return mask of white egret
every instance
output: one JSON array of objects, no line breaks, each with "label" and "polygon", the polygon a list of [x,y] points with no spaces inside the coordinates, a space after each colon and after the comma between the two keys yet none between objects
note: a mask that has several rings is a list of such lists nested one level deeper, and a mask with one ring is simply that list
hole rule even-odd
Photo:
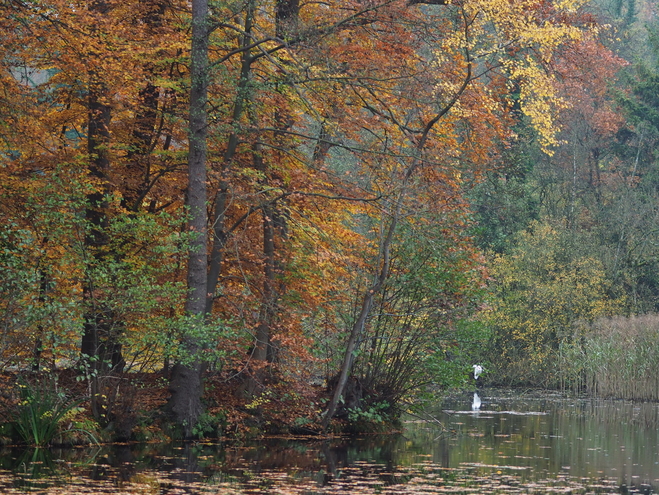
[{"label": "white egret", "polygon": [[472,409],[473,411],[477,411],[480,410],[481,404],[481,400],[478,394],[479,393],[474,392],[473,400],[472,405]]},{"label": "white egret", "polygon": [[475,364],[474,366],[473,364],[474,372],[474,379],[477,380],[482,373],[483,371],[483,367],[480,365]]}]

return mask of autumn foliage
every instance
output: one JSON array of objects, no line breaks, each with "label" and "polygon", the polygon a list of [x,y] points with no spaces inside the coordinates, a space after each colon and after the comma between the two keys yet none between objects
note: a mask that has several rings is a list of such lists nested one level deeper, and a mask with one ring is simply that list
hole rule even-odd
[{"label": "autumn foliage", "polygon": [[[0,364],[4,369],[75,368],[90,382],[94,414],[103,422],[120,413],[103,394],[113,373],[168,370],[173,363],[205,362],[204,368],[252,412],[286,407],[285,389],[307,398],[311,384],[338,374],[345,340],[358,317],[361,301],[373,286],[371,305],[359,336],[355,371],[371,396],[392,404],[434,379],[431,372],[457,342],[449,336],[455,325],[480,307],[488,271],[471,237],[473,222],[465,194],[491,170],[505,167],[504,152],[517,142],[516,126],[524,123],[535,131],[540,147],[550,154],[557,144],[560,111],[573,105],[569,94],[580,91],[596,96],[602,82],[579,79],[577,65],[609,52],[599,44],[596,19],[584,14],[577,0],[469,0],[452,2],[362,1],[299,2],[294,0],[213,3],[204,21],[208,34],[205,113],[206,229],[187,229],[189,124],[191,11],[188,3],[174,0],[70,2],[9,0],[1,8],[0,89],[0,263],[2,267]],[[202,322],[186,312],[188,252],[201,236],[208,240],[205,315]],[[591,117],[595,132],[612,133],[619,123],[603,109]],[[322,410],[320,403],[295,414],[313,416]],[[221,397],[209,400],[221,410]],[[401,377],[396,383],[377,377]]]}]

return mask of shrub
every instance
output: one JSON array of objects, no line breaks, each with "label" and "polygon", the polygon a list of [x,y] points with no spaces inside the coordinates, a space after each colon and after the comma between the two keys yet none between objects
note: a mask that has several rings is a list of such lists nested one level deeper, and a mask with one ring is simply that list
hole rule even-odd
[{"label": "shrub", "polygon": [[564,346],[571,344],[574,325],[579,321],[590,322],[617,313],[624,308],[625,298],[611,298],[611,282],[608,278],[603,263],[587,249],[588,238],[574,233],[563,226],[546,223],[533,222],[528,230],[517,234],[516,244],[507,255],[495,255],[490,266],[493,279],[490,311],[483,314],[483,321],[492,329],[492,338],[489,348],[489,361],[497,367],[494,373],[499,384],[553,387],[559,385],[563,377],[556,374],[557,365],[567,353],[574,357],[578,354]]},{"label": "shrub", "polygon": [[386,402],[377,402],[367,406],[365,405],[361,408],[347,408],[347,417],[348,423],[344,431],[354,434],[375,433],[382,432],[393,424],[393,420],[399,416],[399,412],[393,412],[391,405]]}]

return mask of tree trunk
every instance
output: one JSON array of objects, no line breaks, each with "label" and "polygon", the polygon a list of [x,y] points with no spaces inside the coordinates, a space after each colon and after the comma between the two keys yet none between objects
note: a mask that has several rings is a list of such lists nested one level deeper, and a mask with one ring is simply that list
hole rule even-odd
[{"label": "tree trunk", "polygon": [[212,243],[207,283],[206,313],[210,315],[213,310],[213,304],[215,300],[217,287],[219,279],[227,235],[225,229],[225,223],[226,219],[225,215],[226,209],[228,190],[228,183],[222,178],[215,196],[214,213],[212,227]]},{"label": "tree trunk", "polygon": [[[111,107],[106,101],[106,91],[104,85],[95,72],[91,72],[90,77],[88,101],[88,136],[89,172],[99,183],[95,192],[87,196],[88,204],[85,217],[91,228],[85,240],[86,247],[91,256],[102,266],[102,261],[111,254],[104,251],[109,242],[107,231],[108,225],[108,204],[105,196],[109,193],[108,176],[110,165],[108,147],[110,136]],[[87,376],[90,382],[92,412],[96,419],[101,419],[105,411],[100,395],[99,380],[102,374],[112,371],[121,373],[125,364],[118,339],[121,326],[117,324],[113,312],[103,300],[99,300],[95,282],[96,276],[89,267],[82,293],[86,303],[86,310],[80,350]]]},{"label": "tree trunk", "polygon": [[277,300],[275,286],[275,245],[274,238],[275,234],[274,221],[274,208],[270,205],[263,207],[263,254],[264,258],[263,289],[259,319],[256,336],[254,359],[261,361],[267,361],[272,360],[273,354],[270,341],[271,335],[271,327],[275,312],[275,307]]},{"label": "tree trunk", "polygon": [[[192,20],[191,77],[189,120],[189,146],[187,202],[189,218],[188,229],[194,236],[190,245],[187,280],[188,292],[185,308],[191,324],[203,325],[206,312],[207,288],[207,217],[206,202],[207,102],[208,56],[209,29],[208,18],[208,0],[192,0]],[[194,428],[203,409],[201,398],[203,391],[203,363],[199,354],[201,347],[196,335],[185,328],[181,343],[185,356],[185,361],[176,363],[172,370],[170,385],[171,396],[168,405],[169,410],[177,424],[182,427],[184,436],[188,438],[192,437]]]},{"label": "tree trunk", "polygon": [[[144,200],[153,186],[151,166],[152,153],[159,140],[160,129],[157,124],[158,120],[161,88],[154,84],[159,75],[157,67],[153,62],[147,61],[144,66],[147,77],[146,85],[139,92],[138,104],[135,114],[130,146],[127,152],[127,173],[124,181],[122,193],[122,206],[133,213],[142,209]],[[159,30],[162,26],[167,6],[166,2],[159,0],[146,0],[150,8],[140,20],[149,29],[148,35],[155,38],[160,35]],[[164,109],[160,109],[161,115]]]}]

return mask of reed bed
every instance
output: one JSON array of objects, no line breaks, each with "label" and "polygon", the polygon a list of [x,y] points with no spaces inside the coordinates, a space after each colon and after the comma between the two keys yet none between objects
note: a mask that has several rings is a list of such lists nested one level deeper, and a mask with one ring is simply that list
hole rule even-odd
[{"label": "reed bed", "polygon": [[568,345],[563,345],[559,365],[564,383],[572,388],[583,389],[596,396],[603,397],[659,401],[659,314],[650,314],[641,316],[600,319],[589,325],[584,326],[580,336]]}]

